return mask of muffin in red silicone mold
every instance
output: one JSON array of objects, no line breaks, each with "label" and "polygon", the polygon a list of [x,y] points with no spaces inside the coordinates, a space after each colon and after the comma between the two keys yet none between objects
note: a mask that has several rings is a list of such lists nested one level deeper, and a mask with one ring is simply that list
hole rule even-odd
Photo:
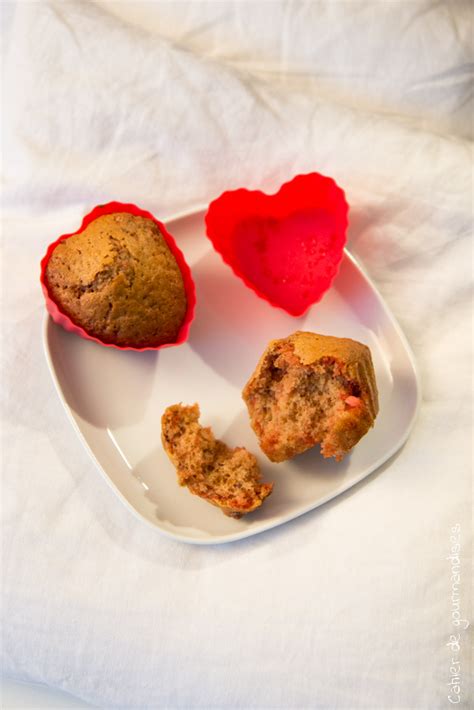
[{"label": "muffin in red silicone mold", "polygon": [[77,232],[64,235],[50,245],[41,263],[41,282],[48,310],[53,320],[69,331],[109,347],[128,350],[152,350],[178,345],[186,341],[194,314],[195,290],[191,272],[173,238],[162,224],[150,213],[131,204],[112,202],[95,208],[86,216]]},{"label": "muffin in red silicone mold", "polygon": [[271,195],[243,188],[225,192],[210,204],[205,218],[207,234],[215,248],[237,276],[259,296],[293,316],[302,316],[311,305],[318,302],[330,287],[337,273],[343,256],[348,222],[348,207],[343,190],[331,178],[315,173],[299,175],[281,186],[277,193]]}]

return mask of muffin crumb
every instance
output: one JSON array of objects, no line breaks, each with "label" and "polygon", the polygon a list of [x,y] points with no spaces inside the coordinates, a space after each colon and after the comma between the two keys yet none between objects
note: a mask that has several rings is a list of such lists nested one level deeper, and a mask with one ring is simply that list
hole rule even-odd
[{"label": "muffin crumb", "polygon": [[261,506],[265,498],[272,492],[273,483],[260,483],[261,476],[255,456],[242,447],[231,449],[223,442],[215,439],[210,428],[203,428],[198,421],[200,413],[198,404],[187,406],[178,403],[167,408],[162,416],[162,441],[165,450],[177,470],[178,481],[181,486],[187,486],[191,492],[218,507],[229,517],[239,518]]}]

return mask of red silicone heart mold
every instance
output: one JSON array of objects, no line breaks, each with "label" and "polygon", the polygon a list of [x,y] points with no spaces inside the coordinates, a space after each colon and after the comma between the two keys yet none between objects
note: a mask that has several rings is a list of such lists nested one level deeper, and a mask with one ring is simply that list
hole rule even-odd
[{"label": "red silicone heart mold", "polygon": [[237,276],[261,298],[295,316],[302,316],[310,306],[320,300],[336,276],[343,255],[348,221],[348,207],[343,190],[331,178],[315,173],[299,175],[281,186],[277,193],[268,195],[260,191],[250,191],[244,188],[225,192],[210,204],[205,218],[207,233],[214,247]]},{"label": "red silicone heart mold", "polygon": [[[141,209],[133,204],[114,202],[98,206],[85,216],[79,229],[75,232],[61,236],[48,247],[46,254],[41,262],[41,272],[40,279],[47,309],[53,320],[67,330],[104,346],[122,350],[142,351],[149,350],[157,350],[182,344],[187,340],[191,323],[194,317],[196,299],[195,294],[195,288],[190,269],[186,262],[182,253],[171,235],[166,229],[163,223],[159,221],[149,212]],[[152,347],[135,348],[128,346],[119,346],[112,343],[106,343],[88,333],[80,326],[72,321],[70,317],[61,311],[56,303],[49,294],[46,279],[46,266],[56,246],[62,241],[84,230],[89,224],[100,216],[119,212],[125,212],[152,220],[158,227],[162,234],[180,269],[183,279],[187,300],[187,310],[177,338],[174,342]]]}]

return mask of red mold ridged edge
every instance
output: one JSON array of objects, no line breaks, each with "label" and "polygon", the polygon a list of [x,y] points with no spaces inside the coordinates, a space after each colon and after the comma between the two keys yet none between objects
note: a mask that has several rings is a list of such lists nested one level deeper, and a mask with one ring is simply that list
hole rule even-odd
[{"label": "red mold ridged edge", "polygon": [[[46,303],[46,307],[53,320],[67,330],[103,346],[116,349],[140,352],[152,350],[158,350],[183,344],[187,340],[191,323],[194,317],[196,300],[194,283],[190,269],[185,260],[183,254],[176,244],[173,237],[167,230],[163,223],[158,220],[149,212],[140,208],[133,204],[114,201],[96,207],[84,217],[80,228],[75,232],[60,236],[57,240],[49,245],[45,255],[41,261],[41,269],[40,280]],[[120,212],[124,212],[152,220],[158,227],[177,262],[183,278],[187,301],[187,310],[176,340],[171,343],[167,343],[157,346],[137,348],[129,346],[121,346],[111,343],[107,343],[91,335],[68,316],[60,310],[59,306],[50,295],[48,291],[46,277],[46,267],[53,252],[58,244],[72,236],[80,233],[92,222],[100,216]]]},{"label": "red mold ridged edge", "polygon": [[[268,194],[260,190],[250,190],[243,188],[223,192],[220,196],[211,202],[205,215],[206,233],[216,251],[239,279],[258,296],[274,307],[284,311],[295,317],[300,317],[306,313],[313,304],[318,303],[331,286],[338,273],[343,256],[347,230],[349,206],[346,200],[344,190],[331,178],[316,172],[300,174],[283,184],[276,193]],[[333,272],[323,284],[320,295],[300,311],[292,311],[273,301],[264,293],[257,288],[235,264],[233,257],[231,235],[236,225],[244,219],[255,217],[270,217],[283,218],[299,210],[323,207],[334,215],[338,223],[338,231],[342,236],[340,247],[340,257]],[[306,199],[295,203],[293,195],[299,190],[298,198],[304,195]]]}]

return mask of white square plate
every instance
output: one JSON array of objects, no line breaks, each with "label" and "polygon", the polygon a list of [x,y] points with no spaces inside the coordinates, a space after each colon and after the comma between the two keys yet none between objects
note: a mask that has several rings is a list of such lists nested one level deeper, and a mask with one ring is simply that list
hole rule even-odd
[{"label": "white square plate", "polygon": [[[294,318],[259,299],[223,263],[205,236],[203,211],[167,220],[167,225],[191,266],[197,289],[197,311],[188,342],[179,347],[141,353],[109,349],[64,331],[46,316],[44,338],[46,356],[57,391],[80,438],[114,492],[135,515],[164,534],[184,542],[206,544],[227,542],[250,536],[286,522],[330,500],[373,472],[402,446],[413,426],[421,394],[413,356],[402,332],[374,286],[351,255],[346,252],[339,273],[329,293],[302,318]],[[298,329],[357,339],[371,347],[379,390],[380,412],[374,427],[341,463],[321,458],[318,447],[284,464],[271,464],[260,451],[240,393],[269,340],[287,336]],[[258,456],[264,480],[275,482],[274,491],[259,510],[237,521],[223,515],[221,511],[178,486],[175,471],[160,444],[160,418],[167,405],[180,402],[200,404],[202,425],[211,425],[216,436],[232,446],[243,445]]]}]

